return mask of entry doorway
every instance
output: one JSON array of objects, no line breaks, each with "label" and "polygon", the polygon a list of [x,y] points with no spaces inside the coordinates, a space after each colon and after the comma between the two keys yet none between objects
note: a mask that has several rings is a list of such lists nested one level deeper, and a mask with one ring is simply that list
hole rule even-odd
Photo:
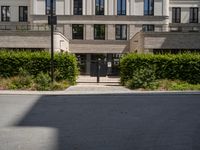
[{"label": "entry doorway", "polygon": [[83,75],[97,76],[98,63],[98,59],[100,59],[99,63],[100,65],[100,76],[118,76],[119,74],[119,70],[120,56],[121,58],[122,54],[105,54],[99,53],[101,54],[76,54],[78,62],[78,63],[80,70],[80,74]]}]

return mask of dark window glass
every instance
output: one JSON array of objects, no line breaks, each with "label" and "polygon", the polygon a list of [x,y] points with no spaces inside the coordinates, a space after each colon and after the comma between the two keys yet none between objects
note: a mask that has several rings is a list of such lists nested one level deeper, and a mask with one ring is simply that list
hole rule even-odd
[{"label": "dark window glass", "polygon": [[153,25],[144,25],[143,24],[142,29],[144,32],[153,31],[155,30],[155,26]]},{"label": "dark window glass", "polygon": [[81,24],[75,24],[73,25],[72,26],[72,35],[73,37],[71,38],[76,39],[83,39],[83,25]]},{"label": "dark window glass", "polygon": [[117,0],[117,15],[126,15],[126,0]]},{"label": "dark window glass", "polygon": [[116,40],[127,40],[127,25],[116,25]]},{"label": "dark window glass", "polygon": [[94,25],[94,39],[105,40],[105,25]]},{"label": "dark window glass", "polygon": [[154,0],[144,0],[144,15],[150,16],[148,15],[154,15]]},{"label": "dark window glass", "polygon": [[74,15],[82,15],[82,0],[74,0]]},{"label": "dark window glass", "polygon": [[198,18],[199,14],[198,16],[199,10],[198,8],[190,8],[190,23],[198,23]]},{"label": "dark window glass", "polygon": [[[46,15],[50,15],[51,14],[50,10],[51,12],[51,0],[46,0]],[[56,12],[56,0],[53,0],[53,13],[55,16]]]},{"label": "dark window glass", "polygon": [[96,12],[96,15],[104,15],[104,0],[96,0],[95,8]]},{"label": "dark window glass", "polygon": [[8,6],[1,6],[1,21],[4,22],[10,21],[10,7]]},{"label": "dark window glass", "polygon": [[181,21],[181,8],[172,8],[172,23],[180,23]]},{"label": "dark window glass", "polygon": [[27,22],[28,18],[28,7],[26,6],[19,6],[19,21],[22,22]]}]

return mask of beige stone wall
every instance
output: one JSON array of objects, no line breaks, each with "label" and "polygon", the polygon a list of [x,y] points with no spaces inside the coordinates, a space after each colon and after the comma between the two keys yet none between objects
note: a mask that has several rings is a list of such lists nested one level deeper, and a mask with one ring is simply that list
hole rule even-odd
[{"label": "beige stone wall", "polygon": [[140,32],[138,32],[130,41],[130,52],[141,53],[145,52],[144,51],[144,45],[143,47],[144,41],[143,34]]},{"label": "beige stone wall", "polygon": [[[0,48],[39,48],[50,49],[50,32],[29,31],[28,32],[12,31],[11,31],[1,31],[0,34]],[[68,51],[69,49],[69,41],[60,33],[55,32],[54,35],[54,47],[55,51],[60,50]]]},{"label": "beige stone wall", "polygon": [[72,40],[74,41],[70,41],[70,52],[75,53],[124,53],[128,52],[129,48],[129,46],[128,41],[124,41],[106,40],[89,40],[85,41],[79,40]]},{"label": "beige stone wall", "polygon": [[186,32],[185,33],[181,32],[178,33],[174,32],[168,32],[164,33],[152,33],[154,34],[148,33],[144,33],[144,47],[147,49],[199,49],[200,47],[200,33],[196,33]]},{"label": "beige stone wall", "polygon": [[147,33],[139,32],[141,33],[137,33],[130,41],[130,51],[133,52],[136,50],[139,52],[152,52],[153,49],[200,49],[200,33],[184,32],[151,32]]}]

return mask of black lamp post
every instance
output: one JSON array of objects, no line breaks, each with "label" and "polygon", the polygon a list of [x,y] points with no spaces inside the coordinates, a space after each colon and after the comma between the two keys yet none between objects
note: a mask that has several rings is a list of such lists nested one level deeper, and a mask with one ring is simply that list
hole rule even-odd
[{"label": "black lamp post", "polygon": [[53,84],[54,80],[54,29],[55,19],[54,21],[55,17],[54,19],[53,8],[53,1],[55,0],[50,0],[50,17],[49,15],[48,21],[51,27],[51,80]]}]

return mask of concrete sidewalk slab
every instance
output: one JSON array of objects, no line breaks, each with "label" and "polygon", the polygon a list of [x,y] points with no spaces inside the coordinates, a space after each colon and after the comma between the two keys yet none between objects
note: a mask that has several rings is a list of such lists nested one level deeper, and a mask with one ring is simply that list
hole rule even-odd
[{"label": "concrete sidewalk slab", "polygon": [[1,128],[0,131],[0,150],[56,150],[58,147],[58,133],[57,129],[53,128],[45,127],[10,127],[6,128]]}]

